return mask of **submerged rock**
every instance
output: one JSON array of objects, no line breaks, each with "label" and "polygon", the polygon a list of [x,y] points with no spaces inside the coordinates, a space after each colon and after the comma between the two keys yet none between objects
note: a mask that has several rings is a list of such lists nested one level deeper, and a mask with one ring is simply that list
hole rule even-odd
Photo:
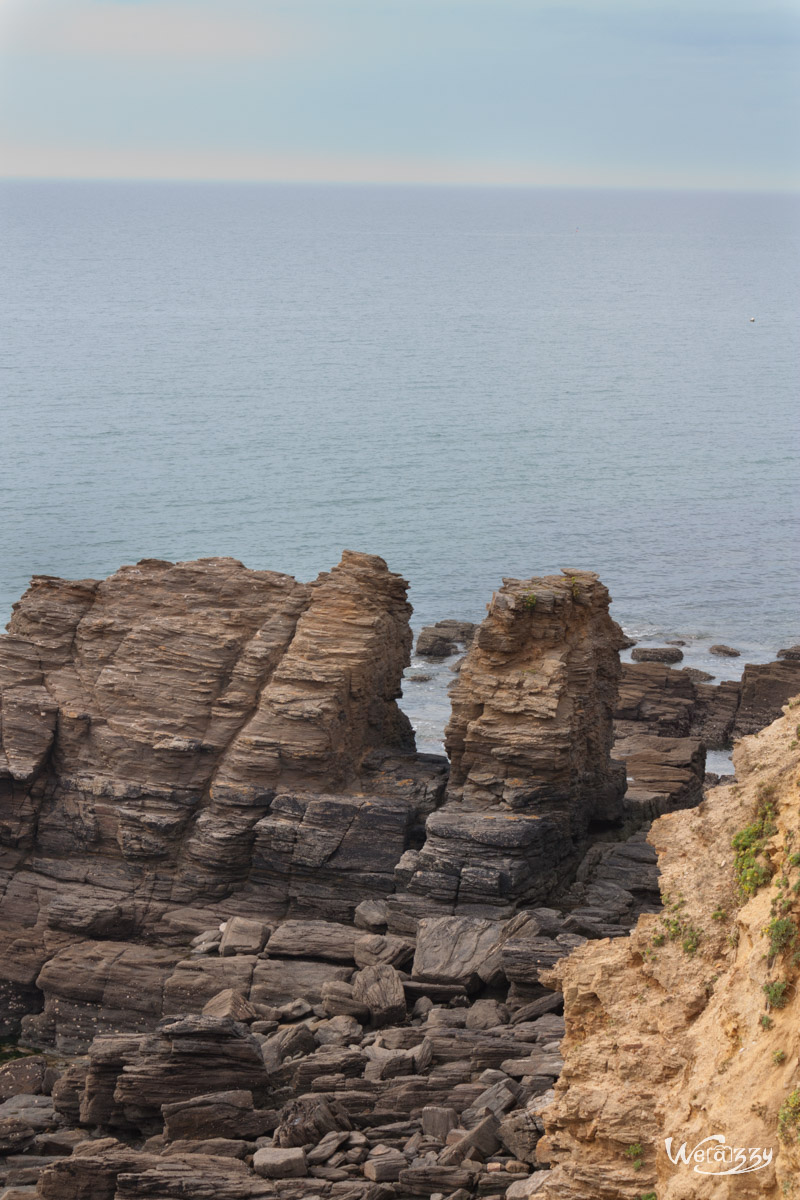
[{"label": "submerged rock", "polygon": [[438,621],[435,625],[423,628],[418,636],[415,651],[418,656],[434,658],[446,658],[456,653],[459,647],[469,646],[474,636],[476,627],[474,623],[452,619]]}]

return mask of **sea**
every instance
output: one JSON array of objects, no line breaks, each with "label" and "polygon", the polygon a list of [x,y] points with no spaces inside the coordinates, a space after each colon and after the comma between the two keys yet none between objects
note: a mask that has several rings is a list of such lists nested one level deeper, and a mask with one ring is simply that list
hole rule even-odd
[{"label": "sea", "polygon": [[[798,502],[798,382],[800,358],[800,200],[793,194],[436,187],[20,181],[0,184],[1,305],[0,612],[4,621],[33,573],[99,578],[143,556],[180,560],[219,554],[309,580],[337,562],[344,547],[378,554],[409,581],[415,629],[447,616],[478,621],[503,577],[527,578],[568,568],[594,569],[611,590],[613,615],[643,646],[685,640],[684,662],[729,679],[800,640]],[[423,750],[441,751],[453,662],[433,665],[414,659],[403,699]],[[715,641],[733,645],[741,657],[721,660],[708,652]]]}]

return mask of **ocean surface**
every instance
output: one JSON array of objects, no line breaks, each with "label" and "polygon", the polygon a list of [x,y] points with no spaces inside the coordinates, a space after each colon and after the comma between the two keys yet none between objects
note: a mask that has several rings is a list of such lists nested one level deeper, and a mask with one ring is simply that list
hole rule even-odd
[{"label": "ocean surface", "polygon": [[[686,639],[685,662],[733,679],[745,661],[768,661],[781,646],[800,642],[797,401],[800,354],[800,200],[789,195],[585,190],[19,182],[0,185],[2,259],[0,609],[3,622],[33,573],[100,577],[145,555],[175,560],[222,554],[308,579],[337,562],[343,547],[378,553],[410,581],[415,628],[449,615],[478,621],[499,580],[575,567],[596,570],[612,592],[614,616],[645,644]],[[447,711],[448,663],[408,686],[404,700],[425,749],[438,748]],[[718,660],[707,654],[717,640],[742,650],[742,659]]]}]

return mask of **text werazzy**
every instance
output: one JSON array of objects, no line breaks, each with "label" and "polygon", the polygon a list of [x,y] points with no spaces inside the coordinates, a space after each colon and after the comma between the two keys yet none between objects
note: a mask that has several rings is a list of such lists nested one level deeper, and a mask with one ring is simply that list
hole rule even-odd
[{"label": "text werazzy", "polygon": [[710,1175],[732,1175],[753,1172],[768,1166],[772,1162],[773,1152],[772,1148],[748,1147],[738,1147],[726,1144],[725,1134],[712,1134],[703,1139],[690,1150],[685,1142],[673,1151],[673,1137],[665,1139],[665,1146],[668,1157],[673,1164],[687,1166],[692,1165],[695,1173]]}]

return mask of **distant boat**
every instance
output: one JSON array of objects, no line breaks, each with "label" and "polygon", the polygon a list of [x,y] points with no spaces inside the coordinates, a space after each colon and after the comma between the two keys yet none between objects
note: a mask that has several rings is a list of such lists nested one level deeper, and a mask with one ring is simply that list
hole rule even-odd
[{"label": "distant boat", "polygon": [[749,320],[752,323],[756,322],[755,321],[755,317],[750,317]]}]

